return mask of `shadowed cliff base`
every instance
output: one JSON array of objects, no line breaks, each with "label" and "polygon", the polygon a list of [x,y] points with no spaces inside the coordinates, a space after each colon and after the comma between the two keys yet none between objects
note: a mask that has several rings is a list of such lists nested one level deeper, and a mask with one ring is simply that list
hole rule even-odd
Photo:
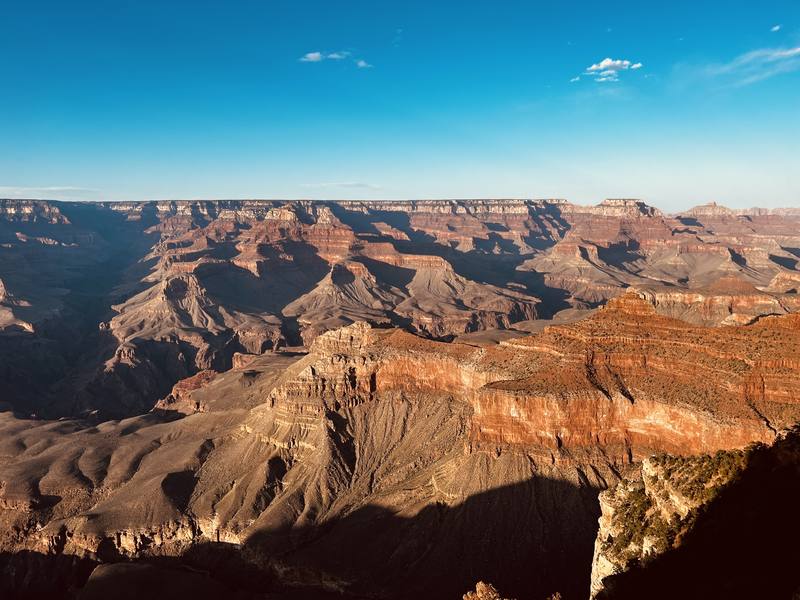
[{"label": "shadowed cliff base", "polygon": [[6,552],[0,553],[0,598],[15,600],[68,599],[75,598],[98,563],[93,560],[59,554],[48,554],[27,550],[14,553]]},{"label": "shadowed cliff base", "polygon": [[728,485],[708,504],[700,508],[695,522],[671,550],[623,573],[607,577],[603,580],[604,590],[596,597],[602,600],[667,599],[699,599],[718,598],[751,600],[755,598],[788,599],[797,598],[800,591],[800,512],[800,429],[796,429],[770,447],[758,446],[749,455],[747,465],[739,478]]},{"label": "shadowed cliff base", "polygon": [[587,595],[589,571],[585,562],[592,552],[591,534],[595,531],[599,510],[596,502],[597,490],[547,478],[536,478],[471,496],[459,506],[429,505],[411,519],[397,517],[393,512],[377,506],[366,506],[341,519],[309,528],[256,532],[245,544],[246,551],[273,558],[274,563],[290,570],[300,581],[324,572],[328,580],[343,591],[356,596],[391,598],[459,598],[479,580],[493,581],[506,594],[521,600],[543,598],[555,591],[561,591],[565,598],[583,598]]},{"label": "shadowed cliff base", "polygon": [[507,595],[522,600],[540,600],[559,590],[566,600],[585,598],[588,594],[590,564],[598,514],[597,490],[551,479],[537,478],[469,497],[464,503],[452,507],[441,504],[426,507],[413,518],[404,518],[373,504],[341,518],[313,526],[255,533],[241,546],[210,542],[193,545],[181,557],[151,557],[130,562],[119,556],[104,556],[102,562],[119,564],[113,568],[106,564],[86,581],[97,562],[68,556],[22,552],[0,556],[0,590],[5,598],[100,598],[109,590],[135,591],[140,595],[116,597],[155,597],[163,594],[166,579],[170,590],[182,595],[197,589],[222,592],[236,598],[428,598],[459,598],[480,580],[490,580]]}]

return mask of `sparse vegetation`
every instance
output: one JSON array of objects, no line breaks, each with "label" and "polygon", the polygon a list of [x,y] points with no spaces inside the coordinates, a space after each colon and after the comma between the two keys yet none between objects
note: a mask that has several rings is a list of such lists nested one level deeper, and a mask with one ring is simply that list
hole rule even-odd
[{"label": "sparse vegetation", "polygon": [[753,450],[749,448],[745,450],[719,451],[711,455],[705,455],[690,457],[681,457],[665,455],[660,455],[652,458],[651,462],[662,469],[664,477],[672,488],[686,498],[695,503],[702,503],[710,501],[719,491],[722,487],[737,477],[746,465],[749,454]]},{"label": "sparse vegetation", "polygon": [[[646,483],[642,481],[628,483],[626,489],[617,493],[618,503],[614,520],[624,525],[615,536],[609,536],[602,546],[607,557],[625,569],[640,563],[645,563],[651,558],[679,545],[684,534],[691,529],[693,523],[706,505],[731,483],[737,480],[746,467],[751,456],[765,446],[758,444],[753,444],[744,450],[721,451],[708,455],[684,457],[661,454],[649,459],[655,470],[655,475],[650,475]],[[688,507],[688,512],[683,516],[674,503],[680,503]],[[673,505],[673,510],[664,509]]]},{"label": "sparse vegetation", "polygon": [[652,508],[652,502],[646,493],[642,482],[635,482],[632,488],[628,488],[624,496],[624,500],[617,508],[615,518],[627,525],[614,537],[609,536],[604,543],[604,552],[618,564],[625,565],[637,558],[640,554],[648,524],[648,514]]}]

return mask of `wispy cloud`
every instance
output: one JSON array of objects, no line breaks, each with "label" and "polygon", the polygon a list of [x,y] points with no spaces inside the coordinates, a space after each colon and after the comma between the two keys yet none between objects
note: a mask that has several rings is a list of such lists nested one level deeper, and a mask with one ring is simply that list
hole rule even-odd
[{"label": "wispy cloud", "polygon": [[378,191],[383,189],[381,186],[362,182],[324,182],[320,183],[307,183],[301,184],[301,187],[313,189],[335,188],[344,189],[357,189]]},{"label": "wispy cloud", "polygon": [[750,85],[777,75],[792,72],[800,69],[800,46],[785,48],[764,48],[751,51],[741,55],[726,63],[707,65],[701,69],[701,74],[719,80],[724,83],[736,87]]},{"label": "wispy cloud", "polygon": [[[584,74],[593,77],[595,82],[614,82],[619,81],[619,77],[621,72],[629,70],[637,70],[643,67],[642,62],[635,62],[625,59],[613,59],[608,57],[587,67]],[[574,78],[570,81],[576,81],[580,78]]]},{"label": "wispy cloud", "polygon": [[17,199],[22,198],[41,198],[50,199],[69,198],[74,199],[88,196],[95,197],[99,194],[99,190],[88,188],[69,186],[0,186],[0,197]]},{"label": "wispy cloud", "polygon": [[[339,50],[341,51],[329,52],[315,51],[306,53],[302,57],[298,58],[300,62],[309,63],[320,63],[324,61],[341,61],[349,58],[352,56],[352,52],[345,50]],[[374,66],[361,58],[352,60],[358,69],[372,68]]]},{"label": "wispy cloud", "polygon": [[580,76],[576,76],[570,79],[570,83],[572,83],[580,81]]},{"label": "wispy cloud", "polygon": [[782,25],[779,24],[775,24],[770,30],[772,32],[778,32],[782,29]]},{"label": "wispy cloud", "polygon": [[348,58],[352,54],[348,51],[325,52],[317,51],[305,53],[299,60],[300,62],[317,63],[327,60],[342,60]]}]

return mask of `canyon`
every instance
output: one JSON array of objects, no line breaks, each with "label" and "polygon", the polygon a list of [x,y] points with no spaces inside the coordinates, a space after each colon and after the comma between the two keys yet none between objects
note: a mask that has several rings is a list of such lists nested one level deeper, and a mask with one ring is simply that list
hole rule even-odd
[{"label": "canyon", "polygon": [[[340,201],[183,201],[71,203],[0,199],[0,591],[21,596],[97,597],[121,582],[174,581],[178,589],[235,597],[458,598],[485,580],[507,597],[522,599],[616,597],[603,578],[620,575],[658,546],[638,538],[625,547],[611,542],[632,525],[626,502],[658,487],[677,503],[662,464],[759,445],[780,448],[800,416],[800,209],[734,210],[711,204],[670,216],[638,200],[608,200],[588,208],[560,200]],[[686,515],[698,506],[685,503],[662,513]]]}]

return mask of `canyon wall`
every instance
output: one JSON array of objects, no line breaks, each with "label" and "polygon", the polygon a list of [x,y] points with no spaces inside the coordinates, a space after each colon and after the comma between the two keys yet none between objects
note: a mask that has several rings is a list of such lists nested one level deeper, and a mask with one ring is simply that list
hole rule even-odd
[{"label": "canyon wall", "polygon": [[89,415],[123,418],[149,409],[181,379],[205,370],[223,372],[232,366],[235,354],[256,355],[285,346],[309,345],[317,335],[357,321],[396,326],[433,339],[450,339],[473,331],[502,329],[521,336],[532,319],[549,318],[565,309],[598,307],[631,286],[641,291],[664,314],[707,325],[747,323],[765,315],[795,312],[800,284],[800,218],[794,210],[733,211],[712,204],[670,217],[638,200],[608,200],[589,208],[558,200],[490,200],[348,201],[332,202],[239,200],[82,203],[0,199],[0,386],[18,410],[42,416]]},{"label": "canyon wall", "polygon": [[[694,455],[772,442],[797,421],[800,375],[797,301],[800,216],[792,211],[731,211],[711,205],[671,217],[637,200],[610,200],[588,208],[563,201],[510,199],[388,202],[187,201],[106,203],[0,202],[0,550],[16,587],[36,594],[83,585],[92,566],[133,561],[131,569],[198,569],[237,593],[399,598],[413,596],[458,597],[483,579],[514,598],[587,597],[601,491],[635,475],[652,454]],[[128,577],[125,565],[97,571],[103,573]]]}]

